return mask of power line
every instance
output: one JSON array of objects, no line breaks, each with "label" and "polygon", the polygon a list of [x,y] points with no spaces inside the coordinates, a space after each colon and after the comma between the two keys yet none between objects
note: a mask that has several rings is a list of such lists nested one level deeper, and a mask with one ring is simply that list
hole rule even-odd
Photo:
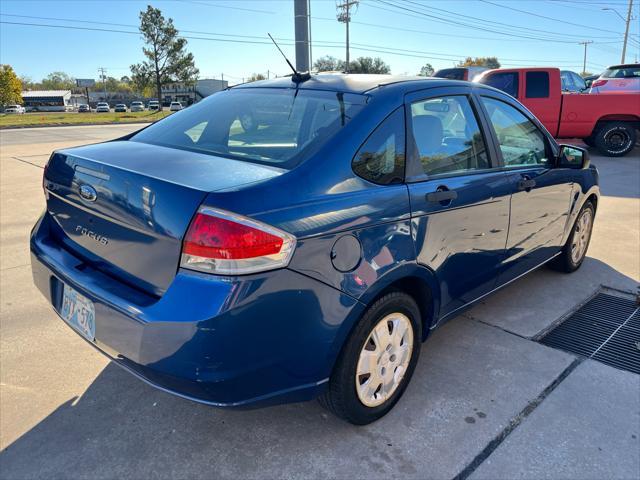
[{"label": "power line", "polygon": [[550,17],[527,11],[515,8],[510,6],[502,5],[486,0],[478,0],[481,2],[492,5],[502,8],[510,10],[545,19],[561,23],[590,29],[591,30],[596,30],[605,32],[610,33],[618,34],[619,32],[608,30],[586,25],[574,23],[568,21],[564,19],[561,20],[556,18]]},{"label": "power line", "polygon": [[[433,60],[458,61],[466,56],[453,54],[446,58],[443,54],[434,54],[426,55],[420,51],[415,51],[403,49],[393,49],[390,47],[362,44],[357,44],[360,46],[353,46],[354,50],[417,58]],[[68,25],[58,25],[38,23],[0,21],[0,24],[53,28],[114,33],[120,33],[134,35],[139,35],[139,32],[124,30],[101,28],[84,27]],[[271,45],[271,43],[266,41],[252,40],[242,40],[227,38],[213,38],[205,37],[180,35],[181,37],[190,39],[242,44],[254,44]],[[329,44],[339,42],[326,42],[322,47],[329,48],[343,48],[341,44],[335,45]],[[511,59],[512,61],[525,62],[532,62],[535,60],[519,59]],[[296,42],[290,42],[284,41],[282,45],[294,46]],[[209,35],[219,35],[212,33],[206,33]]]},{"label": "power line", "polygon": [[[500,22],[478,17],[461,14],[450,10],[430,6],[428,10],[433,10],[441,12],[451,15],[456,19],[460,17],[471,19],[471,20],[482,25],[489,23],[500,26],[502,28],[507,28],[518,31],[525,31],[555,35],[563,38],[572,37],[583,38],[577,35],[564,33],[559,33],[555,31],[546,30],[528,27],[520,25],[515,25],[508,23]],[[417,5],[421,8],[424,8],[425,6],[415,1],[409,0],[402,0],[406,3]],[[599,38],[610,38],[610,34],[609,36]],[[609,32],[613,34],[618,32]]]},{"label": "power line", "polygon": [[[384,0],[374,0],[380,3],[396,8],[403,11],[381,7],[377,5],[367,4],[370,7],[390,12],[417,18],[425,17],[430,18],[437,23],[442,23],[459,26],[497,34],[509,37],[523,38],[541,41],[569,44],[573,44],[573,41],[547,38],[536,37],[529,35],[521,35],[509,32],[508,33],[468,24],[436,16],[387,2]],[[413,14],[404,12],[413,12]]]},{"label": "power line", "polygon": [[193,4],[200,5],[217,8],[221,8],[252,12],[270,14],[274,14],[277,12],[272,11],[262,10],[249,8],[237,7],[233,7],[224,5],[212,4],[206,2],[193,0],[178,0],[185,3],[189,3]]}]

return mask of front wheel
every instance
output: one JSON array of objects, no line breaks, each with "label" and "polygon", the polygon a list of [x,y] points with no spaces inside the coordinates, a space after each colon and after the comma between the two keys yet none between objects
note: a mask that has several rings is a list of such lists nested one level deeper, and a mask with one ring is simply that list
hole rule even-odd
[{"label": "front wheel", "polygon": [[591,202],[587,201],[581,210],[576,220],[571,233],[559,256],[557,256],[550,265],[557,270],[570,273],[576,270],[580,267],[584,260],[590,241],[595,213],[595,208]]},{"label": "front wheel", "polygon": [[636,130],[633,126],[627,122],[612,122],[604,124],[593,136],[594,143],[598,150],[605,155],[613,157],[623,156],[633,149],[635,145],[637,137]]},{"label": "front wheel", "polygon": [[421,331],[420,312],[414,298],[402,292],[392,292],[382,297],[368,308],[344,346],[329,382],[327,390],[319,399],[320,403],[331,412],[353,424],[362,425],[373,422],[388,413],[400,398],[407,386],[417,363],[421,344]]}]

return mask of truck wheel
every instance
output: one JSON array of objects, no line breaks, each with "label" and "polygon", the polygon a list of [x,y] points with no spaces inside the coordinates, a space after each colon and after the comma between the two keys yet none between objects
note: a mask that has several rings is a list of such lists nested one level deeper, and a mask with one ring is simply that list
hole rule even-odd
[{"label": "truck wheel", "polygon": [[586,145],[590,147],[594,147],[595,145],[593,135],[591,135],[587,137],[582,139],[582,140]]},{"label": "truck wheel", "polygon": [[633,149],[635,145],[637,136],[635,128],[627,122],[611,122],[602,126],[595,135],[594,142],[599,151],[605,155],[613,157],[623,156]]}]

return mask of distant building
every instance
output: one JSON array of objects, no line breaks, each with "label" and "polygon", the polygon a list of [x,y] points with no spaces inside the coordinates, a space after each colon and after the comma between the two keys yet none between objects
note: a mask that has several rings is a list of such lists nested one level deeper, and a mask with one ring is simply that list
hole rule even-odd
[{"label": "distant building", "polygon": [[23,100],[24,106],[27,111],[64,111],[72,109],[71,98],[71,90],[47,90],[37,91],[33,91],[23,91],[21,95]]},{"label": "distant building", "polygon": [[190,105],[216,92],[226,89],[228,86],[228,82],[224,80],[212,79],[200,79],[194,84],[187,85],[187,84],[180,82],[164,85],[161,90],[162,96],[162,101],[164,105],[168,105],[173,101],[179,101],[185,106]]}]

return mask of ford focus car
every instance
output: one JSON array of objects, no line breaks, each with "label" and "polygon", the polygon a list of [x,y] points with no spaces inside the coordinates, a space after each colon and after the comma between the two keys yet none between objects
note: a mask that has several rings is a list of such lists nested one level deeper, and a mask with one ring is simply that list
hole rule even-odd
[{"label": "ford focus car", "polygon": [[126,137],[104,143],[59,150],[51,155],[42,179],[48,207],[34,227],[30,241],[34,282],[59,316],[91,345],[139,378],[169,393],[214,406],[249,407],[319,398],[324,406],[351,423],[365,424],[382,417],[400,399],[414,372],[423,341],[439,326],[481,298],[547,262],[566,273],[579,269],[587,250],[599,196],[598,175],[583,149],[558,145],[540,123],[512,97],[488,86],[448,80],[369,75],[316,75],[305,81],[282,78],[233,87]]}]

